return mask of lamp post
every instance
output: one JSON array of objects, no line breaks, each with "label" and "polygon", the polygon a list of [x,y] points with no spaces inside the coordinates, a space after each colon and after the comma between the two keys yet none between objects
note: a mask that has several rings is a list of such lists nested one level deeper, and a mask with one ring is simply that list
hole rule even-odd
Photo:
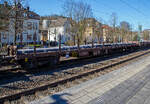
[{"label": "lamp post", "polygon": [[139,28],[138,33],[138,41],[140,42],[142,39],[141,38],[142,26],[143,25],[139,25],[138,28]]},{"label": "lamp post", "polygon": [[61,34],[59,34],[59,53],[61,53]]},{"label": "lamp post", "polygon": [[80,43],[79,34],[77,32],[77,45],[79,51],[80,49]]},{"label": "lamp post", "polygon": [[34,45],[34,56],[33,57],[35,68],[39,65],[38,64],[36,57],[36,39],[37,41],[36,30],[33,35]]},{"label": "lamp post", "polygon": [[1,41],[1,31],[0,34],[0,46],[2,42]]},{"label": "lamp post", "polygon": [[33,36],[34,46],[34,54],[36,54],[36,31]]},{"label": "lamp post", "polygon": [[48,35],[49,39],[48,38],[49,41],[49,48],[50,46],[50,30],[48,30],[49,37]]},{"label": "lamp post", "polygon": [[73,38],[74,46],[76,45],[75,38],[75,34],[73,34]]},{"label": "lamp post", "polygon": [[94,39],[93,39],[95,34],[94,27],[92,29],[93,33],[92,34],[92,49],[94,46]]}]

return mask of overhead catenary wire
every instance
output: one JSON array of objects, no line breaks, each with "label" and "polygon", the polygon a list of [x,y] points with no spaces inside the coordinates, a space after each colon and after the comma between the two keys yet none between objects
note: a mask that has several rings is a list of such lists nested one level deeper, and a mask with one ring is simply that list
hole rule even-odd
[{"label": "overhead catenary wire", "polygon": [[[101,6],[105,6],[104,7],[109,9],[113,14],[113,12],[116,13],[113,11],[112,11],[114,8],[107,4],[103,2],[102,4],[101,2]],[[106,12],[101,12],[100,10],[100,13],[107,15],[109,15],[110,17],[111,13]],[[130,22],[134,22],[132,21],[136,19],[134,19],[135,17],[131,15],[130,16],[128,15],[129,18],[133,20]],[[98,1],[96,0],[93,1],[97,3],[95,4],[97,4]],[[96,10],[97,13],[99,10]],[[117,11],[119,11],[118,9]],[[96,6],[97,5],[95,5],[95,6]]]},{"label": "overhead catenary wire", "polygon": [[[145,15],[142,11],[137,8],[133,6],[127,2],[123,0],[120,0],[122,3],[126,5],[130,8],[136,11],[138,14],[143,16],[143,18],[148,18],[147,15]],[[114,8],[108,5],[103,3],[105,6],[106,7],[111,10],[114,9]],[[131,18],[132,18],[133,21],[135,21],[135,18],[134,20],[135,16],[129,15],[127,16]],[[93,0],[96,2],[97,2],[97,0]],[[102,6],[102,3],[101,4]]]},{"label": "overhead catenary wire", "polygon": [[[142,18],[146,20],[145,18],[149,18],[148,17],[143,11],[139,10],[139,8],[134,7],[136,6],[131,6],[133,5],[124,0],[119,0],[119,1],[127,6],[136,12],[140,15],[142,16],[139,18]],[[100,9],[100,10],[95,8],[95,7],[99,7],[98,6],[98,3],[96,3],[100,1],[98,0],[93,0],[93,2],[96,2],[94,6],[94,7],[93,11],[96,12],[97,15],[98,13],[104,15],[109,16],[112,14],[108,12],[102,11],[102,9]],[[108,3],[103,2],[99,4],[100,7],[101,6],[110,9],[108,10],[112,12],[112,13],[116,11],[112,11],[114,10],[114,7],[112,7],[109,5],[108,4]],[[130,18],[130,22],[133,24],[137,23],[139,21],[135,19],[137,17],[133,16],[134,14],[133,13],[128,15],[127,13],[127,17]],[[62,2],[66,1],[64,0],[58,0],[56,1]],[[120,9],[117,9],[117,13],[119,10]]]},{"label": "overhead catenary wire", "polygon": [[[135,7],[130,4],[124,0],[121,0],[119,1],[126,5],[130,8],[134,10],[139,14],[145,18],[143,19],[147,20],[145,21],[146,23],[150,22],[150,20],[146,19],[148,18],[147,14],[146,16],[145,13],[142,13],[144,12]],[[139,22],[138,23],[139,25]],[[144,24],[145,24],[145,23],[144,22]]]},{"label": "overhead catenary wire", "polygon": [[136,8],[127,2],[123,0],[120,0],[122,3],[126,5],[132,9],[133,9],[140,14],[146,17],[147,17],[142,11]]}]

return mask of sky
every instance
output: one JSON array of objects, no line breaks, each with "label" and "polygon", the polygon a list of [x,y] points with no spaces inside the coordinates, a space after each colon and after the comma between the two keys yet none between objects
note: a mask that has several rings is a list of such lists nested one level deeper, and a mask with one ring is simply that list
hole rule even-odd
[{"label": "sky", "polygon": [[[130,23],[132,26],[134,30],[136,30],[138,29],[138,25],[142,25],[143,29],[150,29],[150,11],[149,13],[150,5],[150,1],[148,0],[81,0],[86,3],[87,3],[91,6],[94,16],[95,17],[100,20],[103,22],[101,23],[110,24],[110,20],[112,12],[117,14],[117,18],[118,24],[118,26],[121,21],[126,21]],[[31,10],[35,11],[37,13],[42,16],[56,14],[62,15],[63,11],[62,6],[63,8],[64,1],[67,1],[65,0],[30,0],[29,3]],[[76,0],[74,1],[78,1],[80,0]]]}]

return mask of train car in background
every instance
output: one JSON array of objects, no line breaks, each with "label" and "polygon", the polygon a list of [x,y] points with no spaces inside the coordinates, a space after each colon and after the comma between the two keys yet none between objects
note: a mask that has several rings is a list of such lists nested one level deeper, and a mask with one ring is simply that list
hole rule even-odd
[{"label": "train car in background", "polygon": [[102,44],[96,44],[93,46],[90,44],[86,45],[82,45],[78,48],[77,46],[62,46],[61,48],[57,47],[47,48],[36,48],[36,52],[33,48],[31,49],[18,49],[16,54],[14,58],[16,62],[20,65],[25,68],[32,68],[44,65],[56,65],[59,63],[60,57],[64,57],[67,53],[70,57],[84,58],[91,57],[98,57],[107,55],[111,55],[119,53],[127,52],[131,52],[135,51],[139,49],[150,48],[150,42],[141,42],[139,43],[108,43],[104,45]]}]

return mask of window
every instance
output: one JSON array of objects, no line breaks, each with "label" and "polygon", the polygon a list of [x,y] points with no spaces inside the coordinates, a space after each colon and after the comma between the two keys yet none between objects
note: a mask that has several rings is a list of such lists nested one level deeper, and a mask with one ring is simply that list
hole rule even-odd
[{"label": "window", "polygon": [[5,32],[3,35],[3,39],[7,39],[7,34]]},{"label": "window", "polygon": [[36,31],[38,29],[38,25],[39,24],[35,23]]},{"label": "window", "polygon": [[27,22],[27,28],[30,30],[32,30],[32,23],[31,22]]},{"label": "window", "polygon": [[27,40],[32,40],[32,35],[27,35]]},{"label": "window", "polygon": [[20,35],[17,35],[17,40],[20,40]]},{"label": "window", "polygon": [[33,24],[33,29],[36,30],[38,29],[37,23],[35,21]]},{"label": "window", "polygon": [[33,30],[35,30],[35,23],[32,23]]},{"label": "window", "polygon": [[22,29],[23,27],[23,21],[22,20],[18,20],[17,25],[17,27]]}]

